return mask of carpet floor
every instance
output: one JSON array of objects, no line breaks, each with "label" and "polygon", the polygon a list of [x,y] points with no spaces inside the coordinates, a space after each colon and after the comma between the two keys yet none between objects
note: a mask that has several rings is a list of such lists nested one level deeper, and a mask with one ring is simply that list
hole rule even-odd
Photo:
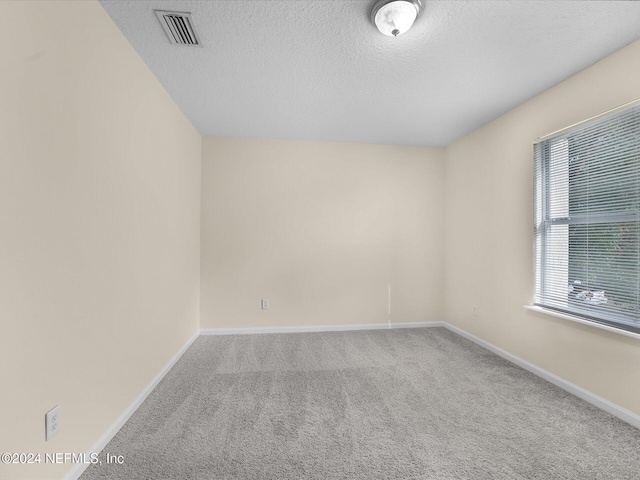
[{"label": "carpet floor", "polygon": [[[102,464],[91,465],[80,478],[84,480],[105,479],[407,479],[640,479],[640,431],[454,333],[444,328],[410,329],[199,337],[101,453]],[[123,464],[105,462],[105,453],[124,456]]]}]

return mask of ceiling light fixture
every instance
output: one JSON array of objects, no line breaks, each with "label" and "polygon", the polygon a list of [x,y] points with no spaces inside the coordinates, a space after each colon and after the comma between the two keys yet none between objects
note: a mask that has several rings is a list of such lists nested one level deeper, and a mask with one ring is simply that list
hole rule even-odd
[{"label": "ceiling light fixture", "polygon": [[374,6],[372,10],[371,16],[372,24],[373,22],[382,34],[389,36],[397,36],[409,30],[420,13],[422,6],[422,0],[379,0]]}]

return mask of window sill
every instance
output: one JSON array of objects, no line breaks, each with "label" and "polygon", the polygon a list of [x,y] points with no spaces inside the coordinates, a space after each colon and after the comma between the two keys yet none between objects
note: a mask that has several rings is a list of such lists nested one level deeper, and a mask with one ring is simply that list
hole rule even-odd
[{"label": "window sill", "polygon": [[599,329],[640,340],[640,334],[593,322],[580,317],[563,313],[537,306],[525,305],[524,308],[535,312],[561,318],[593,327]]}]

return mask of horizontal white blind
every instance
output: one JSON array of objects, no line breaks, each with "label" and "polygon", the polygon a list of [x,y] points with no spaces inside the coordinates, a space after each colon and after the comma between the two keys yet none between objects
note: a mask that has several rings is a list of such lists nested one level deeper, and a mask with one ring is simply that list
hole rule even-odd
[{"label": "horizontal white blind", "polygon": [[640,333],[640,104],[546,138],[534,146],[535,180],[535,285],[534,300],[537,305],[558,310]]}]

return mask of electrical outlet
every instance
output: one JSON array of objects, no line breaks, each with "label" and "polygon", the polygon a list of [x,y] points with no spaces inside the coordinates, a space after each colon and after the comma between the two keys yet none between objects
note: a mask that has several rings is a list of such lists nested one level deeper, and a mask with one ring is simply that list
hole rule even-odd
[{"label": "electrical outlet", "polygon": [[47,441],[56,434],[57,434],[60,429],[60,406],[58,405],[45,414],[45,436]]},{"label": "electrical outlet", "polygon": [[478,317],[478,307],[475,305],[473,305],[472,308],[472,312],[473,316]]},{"label": "electrical outlet", "polygon": [[261,302],[261,309],[264,310],[269,310],[270,304],[269,299],[262,299]]}]

